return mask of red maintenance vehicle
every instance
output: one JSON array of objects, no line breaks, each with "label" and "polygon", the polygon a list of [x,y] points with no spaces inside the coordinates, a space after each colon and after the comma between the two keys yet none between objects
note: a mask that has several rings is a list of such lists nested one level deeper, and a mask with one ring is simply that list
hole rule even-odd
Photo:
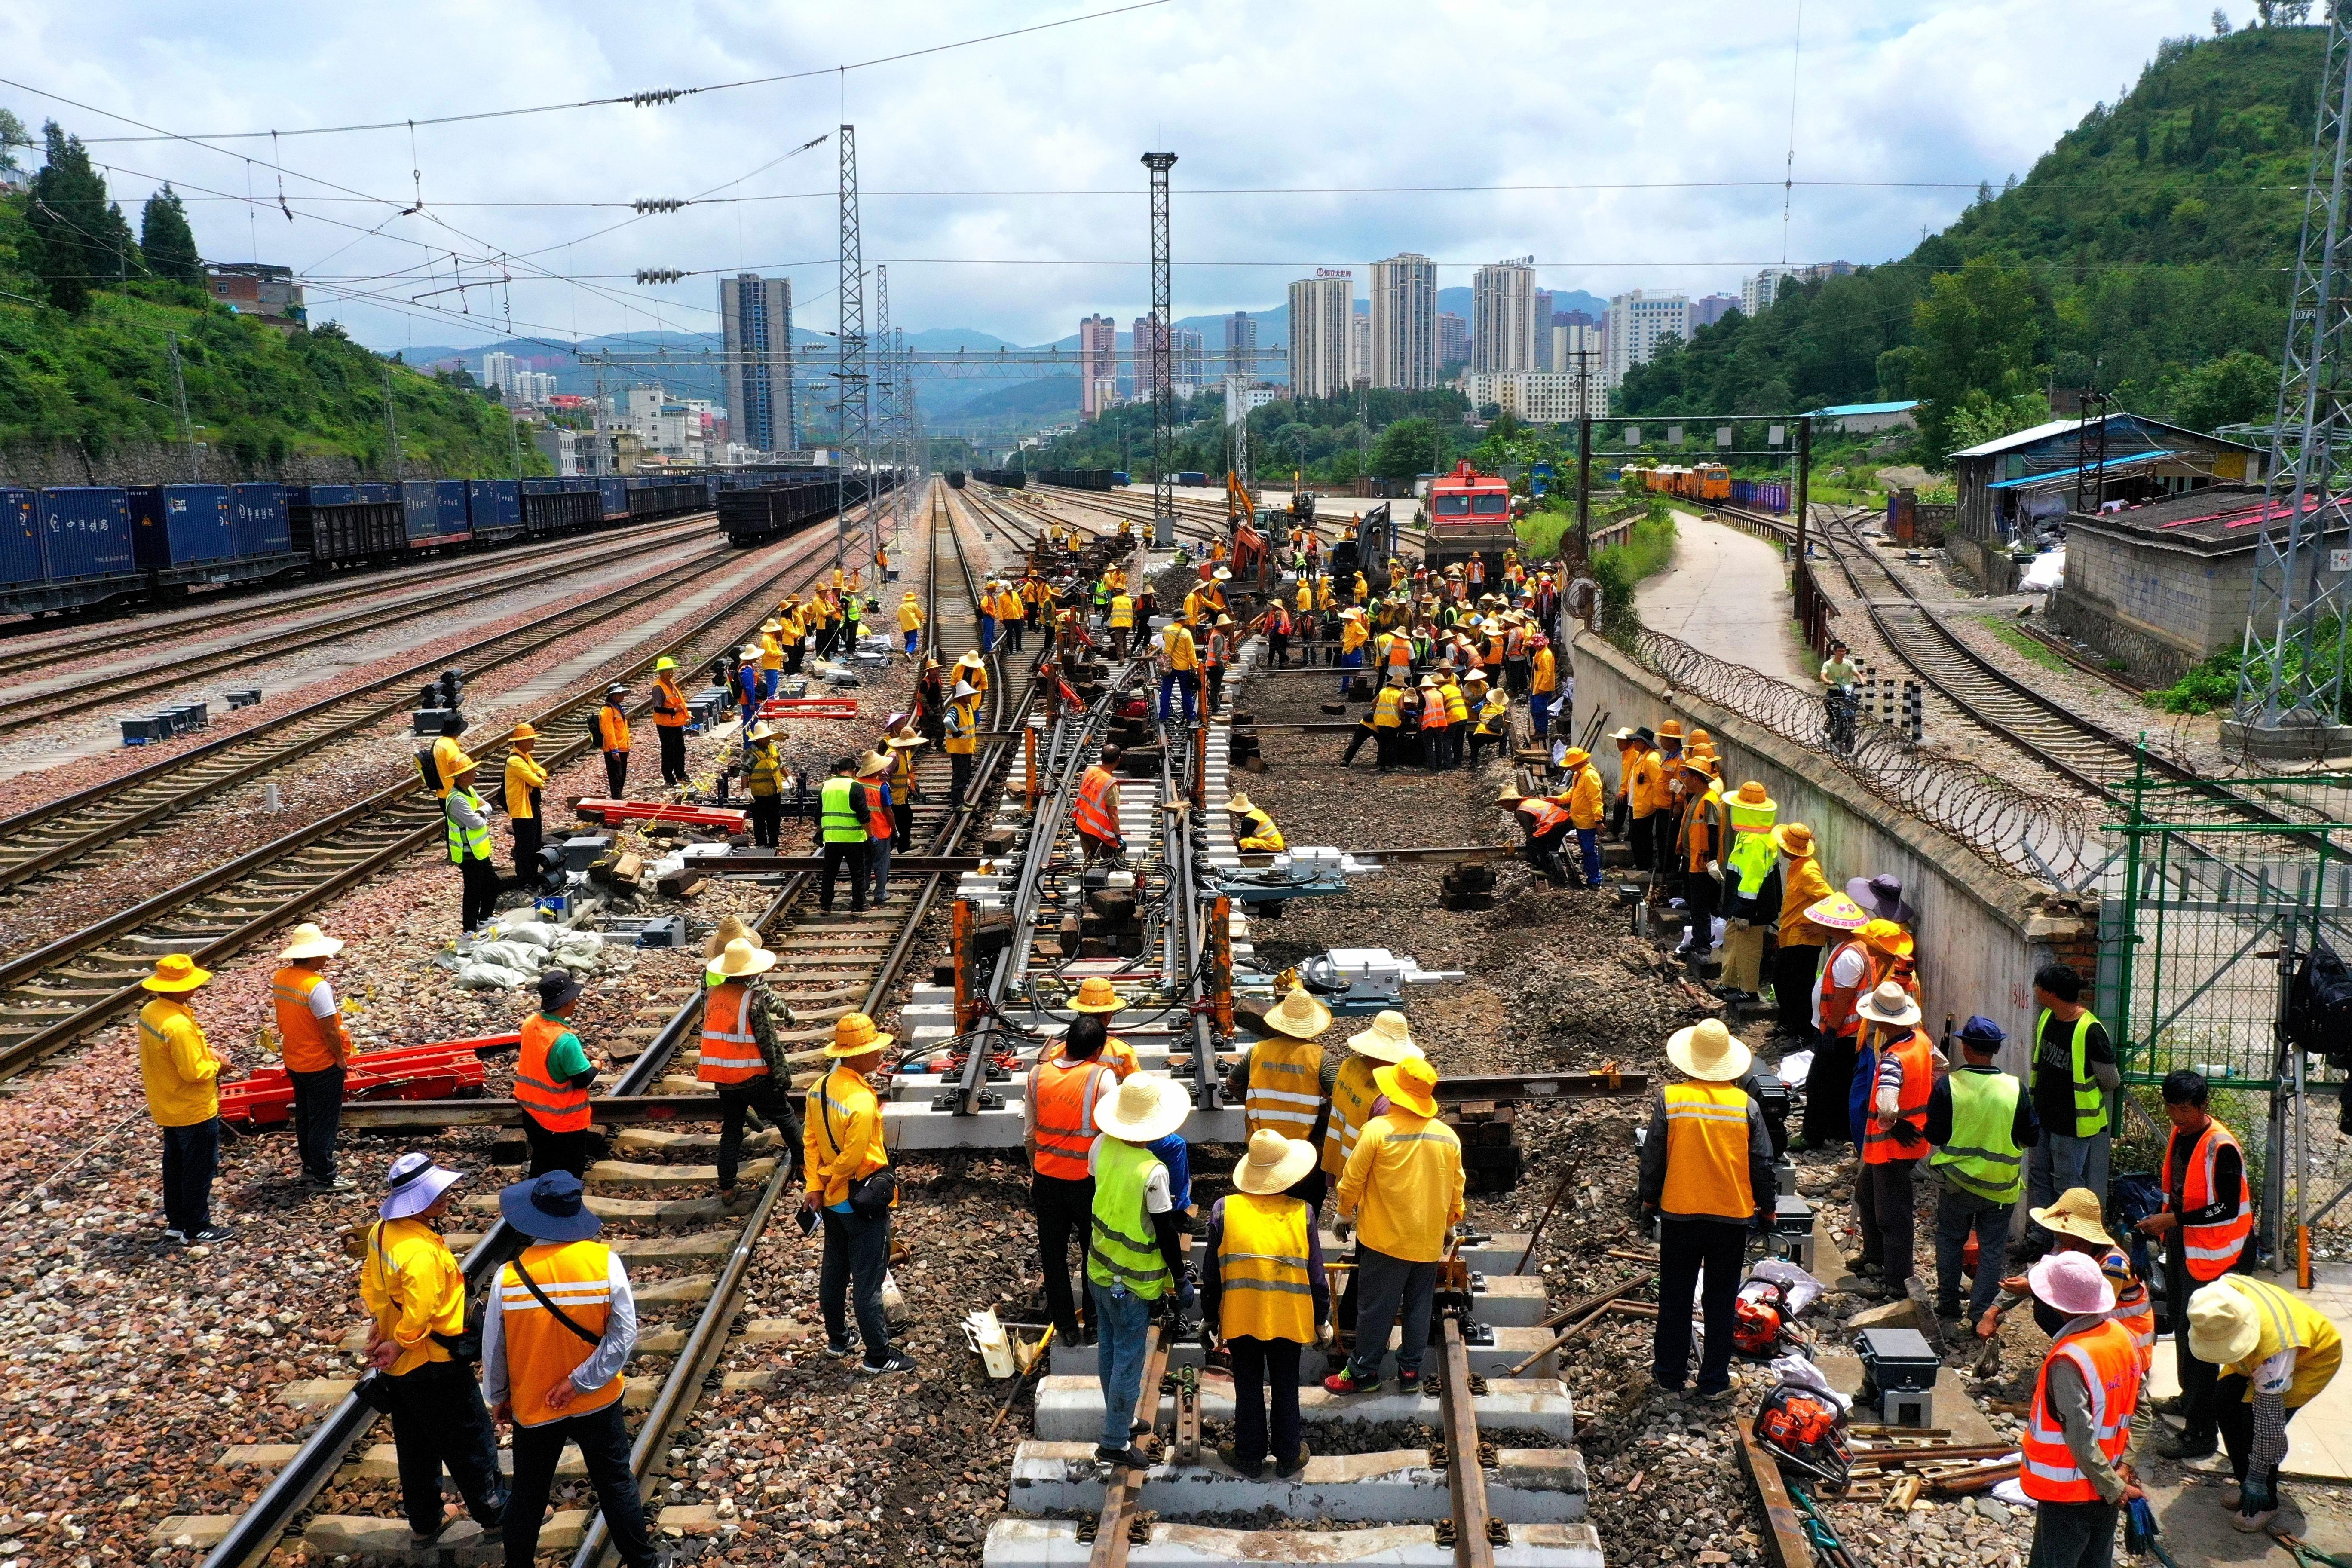
[{"label": "red maintenance vehicle", "polygon": [[1498,476],[1480,473],[1465,459],[1450,472],[1431,479],[1425,505],[1426,525],[1425,563],[1435,572],[1456,563],[1466,563],[1474,552],[1483,555],[1490,580],[1499,579],[1505,551],[1517,547],[1514,499],[1507,481]]}]

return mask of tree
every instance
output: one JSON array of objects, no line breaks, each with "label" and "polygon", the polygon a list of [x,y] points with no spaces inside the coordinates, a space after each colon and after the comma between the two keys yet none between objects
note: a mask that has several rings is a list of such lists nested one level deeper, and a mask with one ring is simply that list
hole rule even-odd
[{"label": "tree", "polygon": [[1979,414],[1987,405],[2009,405],[2037,391],[2043,348],[2053,324],[2053,307],[2032,272],[1986,255],[1969,258],[1958,272],[1937,276],[1913,310],[1916,342],[1894,352],[1902,358],[1909,392],[1926,400],[1921,427],[1931,455],[1937,459],[1953,447],[1951,419],[1976,396]]},{"label": "tree", "polygon": [[104,180],[93,169],[83,145],[51,121],[44,125],[45,165],[30,183],[26,221],[34,239],[35,267],[54,305],[73,314],[84,310],[92,285],[144,272],[121,210],[109,202]]},{"label": "tree", "polygon": [[204,281],[202,262],[181,200],[168,182],[148,199],[142,211],[140,247],[149,269],[157,277],[201,287]]},{"label": "tree", "polygon": [[1381,433],[1374,442],[1371,458],[1371,472],[1392,481],[1408,482],[1422,473],[1441,471],[1448,461],[1452,444],[1445,430],[1426,417],[1412,417],[1397,421]]},{"label": "tree", "polygon": [[2226,37],[2231,32],[2231,26],[2224,11],[2218,5],[2211,13],[2211,22],[2212,29],[2216,37]]},{"label": "tree", "polygon": [[22,174],[22,168],[16,155],[16,148],[32,148],[36,143],[20,120],[10,110],[0,107],[0,176],[13,179]]},{"label": "tree", "polygon": [[2278,367],[2259,354],[2242,350],[2196,365],[2175,384],[2169,407],[2173,420],[2198,430],[2210,431],[2221,425],[2253,422],[2275,411],[2280,379]]}]

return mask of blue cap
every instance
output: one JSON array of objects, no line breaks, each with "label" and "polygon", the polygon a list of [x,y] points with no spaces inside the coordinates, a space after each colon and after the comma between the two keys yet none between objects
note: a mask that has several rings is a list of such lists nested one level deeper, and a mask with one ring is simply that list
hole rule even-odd
[{"label": "blue cap", "polygon": [[1984,1048],[1997,1047],[2005,1042],[2007,1034],[1998,1024],[1982,1016],[1971,1016],[1960,1028],[1959,1037],[1963,1043]]}]

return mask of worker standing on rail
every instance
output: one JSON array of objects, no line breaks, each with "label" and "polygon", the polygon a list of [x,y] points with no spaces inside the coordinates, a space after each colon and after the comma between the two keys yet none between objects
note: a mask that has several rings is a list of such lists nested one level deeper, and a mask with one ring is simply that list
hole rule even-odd
[{"label": "worker standing on rail", "polygon": [[887,902],[887,884],[896,830],[889,779],[891,762],[889,756],[879,750],[867,752],[859,761],[856,779],[857,808],[867,835],[867,868],[871,901],[877,909]]},{"label": "worker standing on rail", "polygon": [[977,747],[979,689],[967,680],[959,679],[945,716],[945,742],[943,749],[951,765],[950,810],[962,810],[967,801]]},{"label": "worker standing on rail", "polygon": [[866,1078],[880,1067],[894,1037],[877,1032],[868,1016],[850,1013],[835,1022],[835,1040],[824,1050],[832,1064],[824,1079],[810,1091],[803,1147],[804,1207],[820,1215],[824,1238],[818,1294],[827,1332],[826,1354],[844,1359],[856,1348],[848,1336],[847,1308],[853,1302],[865,1353],[856,1371],[861,1375],[875,1376],[914,1370],[913,1360],[890,1347],[881,1296],[898,1187],[885,1150],[879,1101]]},{"label": "worker standing on rail", "polygon": [[[2187,1301],[2194,1291],[2228,1275],[2251,1269],[2255,1250],[2253,1212],[2242,1150],[2231,1131],[2208,1112],[2210,1088],[2200,1073],[2179,1069],[2168,1075],[2161,1085],[2165,1110],[2170,1124],[2162,1168],[2165,1208],[2137,1222],[2138,1231],[2163,1243],[2168,1301]],[[2159,1406],[2160,1413],[2179,1415],[2186,1426],[2179,1436],[2159,1440],[2156,1451],[2168,1458],[2192,1459],[2211,1455],[2219,1446],[2218,1366],[2196,1354],[2186,1311],[2173,1318],[2180,1394],[2176,1404]],[[2037,1095],[2037,1112],[2046,1103]]]},{"label": "worker standing on rail", "polygon": [[[1234,1170],[1234,1194],[1220,1200],[1209,1210],[1202,1295],[1204,1318],[1232,1356],[1235,1399],[1234,1440],[1217,1449],[1221,1460],[1244,1477],[1255,1477],[1270,1452],[1277,1477],[1296,1477],[1310,1457],[1302,1437],[1298,1394],[1300,1361],[1305,1346],[1331,1340],[1329,1291],[1320,1247],[1315,1200],[1306,1196],[1306,1185],[1319,1177],[1313,1145],[1267,1127],[1252,1131],[1245,1156]],[[1266,1407],[1270,1391],[1272,1410],[1270,1436]]]},{"label": "worker standing on rail", "polygon": [[1188,728],[1197,722],[1201,677],[1199,668],[1200,659],[1192,633],[1181,620],[1170,625],[1161,635],[1160,721],[1163,726],[1171,722],[1174,697],[1180,690],[1182,695],[1183,722]]},{"label": "worker standing on rail", "polygon": [[898,624],[902,634],[904,653],[911,660],[917,656],[925,622],[922,610],[913,591],[908,590],[904,595],[898,612]]},{"label": "worker standing on rail", "polygon": [[651,1568],[664,1560],[652,1542],[630,1456],[622,1373],[637,1342],[637,1310],[626,1270],[617,1253],[596,1241],[602,1220],[587,1208],[580,1177],[560,1170],[528,1178],[500,1190],[500,1212],[506,1222],[533,1243],[499,1269],[487,1300],[482,1340],[483,1393],[496,1418],[514,1424],[512,1480],[502,1526],[507,1568],[530,1568],[553,1479],[566,1442],[578,1445],[613,1546],[627,1568]]},{"label": "worker standing on rail", "polygon": [[2297,1411],[2320,1397],[2341,1367],[2343,1350],[2340,1334],[2329,1319],[2290,1290],[2242,1275],[2228,1275],[2198,1289],[2186,1305],[2193,1354],[2219,1370],[2215,1405],[2239,1495],[2223,1497],[2233,1529],[2248,1535],[2272,1530],[2298,1534],[2303,1527],[2292,1512],[2281,1522],[2286,1506],[2278,1488],[2280,1471],[2288,1452],[2286,1428]]},{"label": "worker standing on rail", "polygon": [[1095,1110],[1098,1131],[1088,1162],[1094,1184],[1087,1274],[1097,1332],[1097,1376],[1105,1402],[1102,1434],[1094,1456],[1097,1462],[1138,1470],[1151,1463],[1133,1444],[1150,1323],[1158,1304],[1172,1296],[1179,1315],[1190,1311],[1194,1289],[1185,1276],[1186,1247],[1179,1229],[1171,1172],[1150,1146],[1177,1132],[1190,1114],[1192,1100],[1182,1086],[1163,1076],[1138,1074],[1121,1083],[1114,1099]]},{"label": "worker standing on rail", "polygon": [[776,956],[748,936],[733,938],[707,965],[708,979],[697,1079],[712,1085],[722,1113],[717,1154],[717,1194],[722,1204],[734,1205],[747,1115],[754,1111],[788,1140],[788,1148],[801,1142],[799,1121],[784,1094],[791,1074],[776,1034],[777,1000],[759,977],[775,967]]},{"label": "worker standing on rail", "polygon": [[675,658],[664,655],[656,662],[653,710],[659,747],[664,786],[685,785],[688,781],[685,743],[686,727],[690,717],[685,696],[677,684]]},{"label": "worker standing on rail", "polygon": [[1116,773],[1123,752],[1116,744],[1106,744],[1097,759],[1082,773],[1072,806],[1072,822],[1079,836],[1084,861],[1089,865],[1100,858],[1123,863],[1125,842],[1119,824],[1119,789]]},{"label": "worker standing on rail", "polygon": [[852,913],[865,912],[869,845],[865,817],[857,799],[857,759],[845,755],[833,762],[830,776],[820,788],[820,832],[822,861],[819,889],[821,911],[829,917],[834,911],[836,879],[845,868],[848,875]]},{"label": "worker standing on rail", "polygon": [[2030,1563],[2036,1568],[2105,1568],[2113,1562],[2118,1511],[2142,1493],[2119,1468],[2129,1442],[2140,1391],[2140,1363],[2129,1330],[2111,1317],[2116,1297],[2095,1261],[2084,1253],[2055,1252],[2034,1265],[2027,1276],[2033,1294],[2066,1319],[2037,1375],[2026,1426],[2021,1434],[2020,1486],[2035,1506]]},{"label": "worker standing on rail", "polygon": [[782,794],[787,773],[776,747],[777,731],[764,721],[753,723],[749,729],[740,765],[749,795],[749,816],[756,847],[774,850],[780,847]]},{"label": "worker standing on rail", "polygon": [[1023,1102],[1025,1139],[1033,1168],[1032,1207],[1037,1227],[1048,1319],[1065,1343],[1085,1344],[1086,1323],[1092,1321],[1090,1302],[1081,1303],[1072,1290],[1068,1247],[1074,1234],[1089,1234],[1094,1191],[1091,1161],[1102,1113],[1116,1093],[1121,1076],[1106,1058],[1107,1016],[1081,1011],[1053,1050],[1044,1052],[1031,1071]]},{"label": "worker standing on rail", "polygon": [[1768,1228],[1775,1202],[1771,1142],[1759,1105],[1738,1084],[1752,1068],[1753,1051],[1710,1017],[1670,1036],[1664,1052],[1681,1080],[1661,1086],[1652,1096],[1648,1129],[1639,1152],[1639,1197],[1644,1217],[1660,1221],[1659,1310],[1654,1335],[1653,1382],[1666,1392],[1681,1391],[1691,1357],[1691,1298],[1699,1296],[1706,1336],[1695,1392],[1709,1402],[1729,1397],[1736,1308],[1748,1233]]},{"label": "worker standing on rail", "polygon": [[1465,1180],[1458,1136],[1437,1118],[1437,1068],[1418,1055],[1376,1069],[1373,1081],[1389,1108],[1360,1129],[1337,1192],[1338,1228],[1343,1241],[1352,1223],[1357,1230],[1358,1319],[1354,1349],[1345,1368],[1324,1380],[1327,1391],[1342,1395],[1378,1389],[1391,1326],[1399,1328],[1396,1365],[1400,1391],[1416,1393],[1428,1338],[1439,1261],[1445,1256],[1449,1229],[1464,1217]]},{"label": "worker standing on rail", "polygon": [[540,1009],[522,1024],[513,1087],[530,1153],[530,1176],[562,1170],[578,1178],[586,1169],[594,1063],[567,1021],[584,992],[580,981],[566,969],[544,970],[538,981]]},{"label": "worker standing on rail", "polygon": [[537,732],[529,723],[520,723],[510,734],[510,752],[504,768],[503,782],[506,810],[510,821],[517,885],[527,888],[537,886],[542,836],[543,790],[549,776],[546,769],[536,762],[534,755]]},{"label": "worker standing on rail", "polygon": [[[615,682],[606,689],[605,700],[597,712],[598,744],[604,758],[611,797],[625,799],[631,745],[630,727],[623,705],[628,694],[626,686]],[[768,683],[763,673],[763,687]]]},{"label": "worker standing on rail", "polygon": [[184,953],[162,956],[142,986],[152,994],[137,1017],[141,1072],[149,1114],[163,1132],[162,1183],[166,1239],[184,1245],[214,1243],[228,1239],[233,1232],[211,1224],[210,1193],[218,1164],[220,1142],[217,1081],[227,1062],[210,1047],[186,999],[213,977]]},{"label": "worker standing on rail", "polygon": [[292,1112],[303,1178],[313,1194],[349,1192],[355,1184],[337,1173],[336,1147],[347,1067],[354,1049],[333,988],[322,973],[326,961],[344,948],[343,941],[326,936],[318,925],[306,922],[296,927],[279,955],[281,966],[271,978],[275,1019],[281,1043],[281,1060],[294,1089]]},{"label": "worker standing on rail", "polygon": [[462,873],[461,929],[466,933],[475,932],[492,918],[500,884],[492,858],[493,844],[489,827],[489,805],[474,788],[478,770],[474,759],[461,756],[452,787],[444,803],[446,838],[449,857]]},{"label": "worker standing on rail", "polygon": [[1969,1322],[1980,1321],[1992,1304],[1997,1285],[2004,1274],[2011,1224],[2023,1190],[2023,1153],[2040,1136],[2032,1101],[2018,1079],[2000,1071],[1995,1059],[2007,1036],[1994,1021],[1971,1015],[1958,1035],[1962,1061],[1937,1080],[1929,1095],[1924,1132],[1934,1152],[1927,1166],[1939,1184],[1936,1232],[1937,1317],[1949,1320],[1961,1316],[1959,1291],[1966,1244],[1972,1231],[1980,1249],[1967,1311]]},{"label": "worker standing on rail", "polygon": [[1853,1270],[1864,1279],[1856,1294],[1889,1299],[1905,1297],[1915,1265],[1915,1176],[1929,1149],[1926,1135],[1927,1110],[1935,1082],[1935,1047],[1918,1026],[1922,1016],[1919,1005],[1898,980],[1885,980],[1857,1005],[1857,1016],[1870,1030],[1872,1071],[1861,1132],[1864,1163],[1857,1184],[1856,1205],[1863,1251]]},{"label": "worker standing on rail", "polygon": [[[466,1283],[462,1269],[434,1223],[447,1215],[459,1173],[436,1165],[428,1155],[410,1152],[393,1162],[378,1223],[369,1228],[358,1289],[370,1318],[364,1355],[388,1404],[412,1552],[457,1546],[503,1523],[508,1493],[498,1463],[496,1433],[471,1366],[472,1352],[458,1360],[452,1348],[466,1349]],[[467,1526],[444,1511],[441,1475],[446,1464],[473,1521]]]}]

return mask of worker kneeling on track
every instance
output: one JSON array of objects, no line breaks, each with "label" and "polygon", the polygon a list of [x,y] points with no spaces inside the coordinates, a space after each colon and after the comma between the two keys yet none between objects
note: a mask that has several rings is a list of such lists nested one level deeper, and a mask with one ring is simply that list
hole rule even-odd
[{"label": "worker kneeling on track", "polygon": [[1449,1229],[1464,1216],[1465,1179],[1458,1136],[1437,1119],[1435,1067],[1418,1054],[1374,1071],[1374,1081],[1388,1108],[1364,1126],[1347,1162],[1338,1192],[1339,1235],[1345,1240],[1349,1224],[1360,1220],[1356,1280],[1359,1295],[1355,1346],[1346,1368],[1324,1380],[1327,1391],[1345,1394],[1379,1389],[1391,1326],[1400,1329],[1396,1355],[1398,1387],[1408,1394],[1419,1390],[1421,1365],[1427,1346],[1439,1261],[1444,1257]]},{"label": "worker kneeling on track", "polygon": [[776,957],[747,936],[735,938],[706,967],[712,984],[707,988],[698,1079],[712,1085],[722,1112],[717,1155],[717,1190],[721,1202],[734,1205],[746,1118],[753,1112],[784,1136],[787,1152],[797,1148],[803,1136],[798,1120],[784,1094],[791,1077],[786,1056],[775,1032],[781,1005],[760,977],[774,967]]},{"label": "worker kneeling on track", "polygon": [[[1234,1169],[1234,1194],[1211,1206],[1202,1296],[1205,1319],[1228,1349],[1234,1372],[1235,1411],[1234,1441],[1218,1448],[1219,1458],[1244,1476],[1255,1476],[1271,1453],[1277,1476],[1289,1478],[1303,1469],[1309,1456],[1302,1436],[1298,1395],[1300,1359],[1306,1344],[1331,1342],[1330,1304],[1314,1203],[1300,1195],[1303,1185],[1319,1179],[1314,1146],[1267,1128],[1253,1132],[1244,1159]],[[1272,1410],[1270,1440],[1266,1402],[1270,1392]]]},{"label": "worker kneeling on track", "polygon": [[2237,1485],[2223,1493],[2233,1528],[2247,1534],[2274,1528],[2299,1534],[2302,1522],[2284,1509],[2277,1483],[2288,1449],[2286,1428],[2297,1412],[2322,1394],[2342,1365],[2340,1333],[2326,1317],[2288,1290],[2245,1276],[2229,1275],[2195,1291],[2187,1304],[2190,1352],[2197,1359],[2220,1369],[2215,1393],[2217,1421]]}]

